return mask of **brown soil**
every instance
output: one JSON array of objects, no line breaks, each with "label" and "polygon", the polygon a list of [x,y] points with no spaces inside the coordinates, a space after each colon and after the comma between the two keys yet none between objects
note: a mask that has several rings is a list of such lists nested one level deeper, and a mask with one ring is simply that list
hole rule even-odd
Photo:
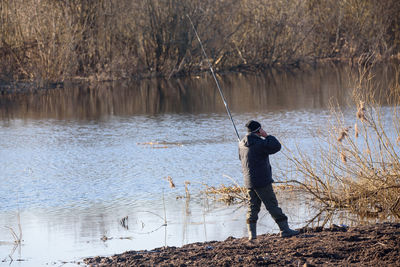
[{"label": "brown soil", "polygon": [[400,224],[390,223],[385,223],[351,228],[335,226],[325,229],[318,228],[302,229],[300,235],[288,238],[281,238],[276,234],[259,235],[256,241],[251,242],[244,238],[235,238],[231,237],[221,242],[214,241],[202,243],[189,244],[182,247],[172,247],[160,248],[149,251],[131,251],[109,257],[97,257],[85,259],[84,262],[90,266],[227,266],[312,266],[316,265],[331,266],[400,266]]}]

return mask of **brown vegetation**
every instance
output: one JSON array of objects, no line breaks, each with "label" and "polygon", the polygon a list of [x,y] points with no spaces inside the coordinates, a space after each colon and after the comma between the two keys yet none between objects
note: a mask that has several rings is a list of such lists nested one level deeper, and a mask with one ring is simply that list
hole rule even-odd
[{"label": "brown vegetation", "polygon": [[218,187],[211,186],[205,185],[206,189],[205,188],[204,192],[208,198],[209,197],[212,199],[226,203],[228,205],[240,203],[249,201],[248,200],[247,192],[246,188],[240,186],[236,184],[237,185],[226,186],[223,184]]},{"label": "brown vegetation", "polygon": [[[289,160],[293,163],[296,169],[296,177],[305,177],[304,181],[294,180],[288,181],[297,185],[321,204],[323,211],[329,212],[345,209],[362,217],[372,217],[387,220],[393,219],[400,220],[400,151],[398,142],[400,134],[400,122],[399,117],[400,95],[399,72],[394,83],[386,90],[376,90],[376,85],[373,78],[373,67],[364,66],[361,70],[354,86],[353,99],[356,107],[353,119],[345,119],[339,108],[333,109],[332,120],[321,132],[316,141],[320,150],[315,152],[313,158],[300,151],[289,156]],[[350,126],[354,124],[354,129]]]},{"label": "brown vegetation", "polygon": [[191,17],[202,39],[213,66],[217,71],[230,70],[251,71],[280,66],[298,66],[303,63],[311,63],[323,59],[354,59],[363,54],[373,54],[384,60],[400,54],[400,3],[395,0],[332,0],[326,1],[304,0],[283,0],[277,1],[255,0],[206,1],[202,0],[187,1],[179,0],[155,1],[102,0],[96,1],[80,0],[64,1],[2,0],[0,6],[0,81],[30,80],[38,83],[80,78],[96,80],[157,76],[169,77],[197,72],[207,68],[187,16]]},{"label": "brown vegetation", "polygon": [[[288,147],[284,151],[289,161],[287,170],[280,169],[285,173],[276,176],[282,183],[294,187],[275,186],[276,189],[289,189],[301,194],[312,198],[320,210],[308,223],[324,218],[322,225],[326,224],[336,212],[345,210],[357,215],[362,219],[378,218],[382,220],[396,221],[400,220],[400,107],[400,71],[395,72],[393,81],[387,88],[382,86],[374,79],[375,73],[375,65],[371,57],[361,59],[366,64],[360,64],[359,71],[355,77],[350,77],[351,87],[355,89],[346,112],[350,110],[354,115],[350,118],[344,115],[339,105],[332,107],[331,119],[315,135],[315,145],[310,152],[302,147],[296,151],[291,151]],[[235,182],[234,185],[215,187],[206,186],[205,195],[229,204],[246,202],[246,190]]]}]

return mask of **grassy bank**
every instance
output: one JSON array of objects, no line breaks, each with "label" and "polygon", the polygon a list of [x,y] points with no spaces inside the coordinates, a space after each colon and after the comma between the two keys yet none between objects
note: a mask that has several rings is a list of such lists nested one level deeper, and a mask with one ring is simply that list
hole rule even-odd
[{"label": "grassy bank", "polygon": [[363,54],[372,54],[382,60],[398,56],[400,51],[400,2],[393,0],[342,0],[338,1],[290,0],[268,1],[264,0],[196,1],[171,0],[163,1],[147,0],[143,1],[111,0],[88,1],[84,0],[62,1],[4,0],[0,4],[0,81],[12,81],[19,80],[60,82],[68,79],[105,80],[140,77],[188,75],[207,68],[192,29],[186,15],[190,16],[198,30],[214,68],[218,71],[257,71],[272,67],[297,67],[303,64],[311,64],[323,59],[352,60]]}]

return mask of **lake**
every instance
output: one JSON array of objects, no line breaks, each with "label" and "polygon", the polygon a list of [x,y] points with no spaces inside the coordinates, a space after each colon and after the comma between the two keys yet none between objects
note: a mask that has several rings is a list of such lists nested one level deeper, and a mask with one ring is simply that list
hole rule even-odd
[{"label": "lake", "polygon": [[[232,185],[232,179],[242,185],[242,176],[238,157],[237,138],[211,74],[201,76],[171,80],[122,81],[88,85],[65,82],[63,89],[42,90],[30,94],[2,95],[0,101],[0,262],[14,266],[62,265],[67,266],[85,257],[118,253],[128,250],[152,249],[164,246],[181,246],[188,243],[247,236],[245,221],[246,208],[239,205],[229,206],[206,197],[203,191],[206,186]],[[228,74],[218,77],[240,135],[245,136],[245,123],[252,118],[260,121],[267,132],[275,136],[289,149],[301,146],[306,153],[312,153],[313,135],[324,125],[329,115],[329,105],[333,100],[346,109],[352,93],[351,76],[355,72],[348,67],[331,66],[288,72],[271,71],[261,74]],[[315,212],[301,195],[279,194],[280,204],[294,228],[302,226]],[[278,228],[263,207],[259,220],[258,233],[278,233]],[[272,168],[276,170],[287,161],[282,153],[271,156]],[[22,245],[15,247],[12,231],[19,235],[19,223],[22,230]],[[389,70],[383,69],[379,74],[383,81],[387,80]],[[171,189],[166,177],[171,177],[177,187]],[[337,218],[337,223],[350,222],[344,219]],[[191,198],[186,197],[185,183]],[[352,109],[346,116],[354,116]]]}]

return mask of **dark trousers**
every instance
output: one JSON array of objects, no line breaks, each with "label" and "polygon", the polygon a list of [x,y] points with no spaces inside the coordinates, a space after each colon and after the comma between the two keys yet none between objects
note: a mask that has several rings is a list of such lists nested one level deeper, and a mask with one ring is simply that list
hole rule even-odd
[{"label": "dark trousers", "polygon": [[265,187],[248,189],[247,190],[248,196],[249,194],[250,202],[248,207],[247,218],[247,223],[256,223],[258,219],[258,214],[261,207],[261,203],[264,203],[265,207],[271,215],[275,222],[278,223],[283,221],[287,221],[287,216],[282,212],[281,208],[279,208],[277,199],[273,190],[272,184],[270,184]]}]

